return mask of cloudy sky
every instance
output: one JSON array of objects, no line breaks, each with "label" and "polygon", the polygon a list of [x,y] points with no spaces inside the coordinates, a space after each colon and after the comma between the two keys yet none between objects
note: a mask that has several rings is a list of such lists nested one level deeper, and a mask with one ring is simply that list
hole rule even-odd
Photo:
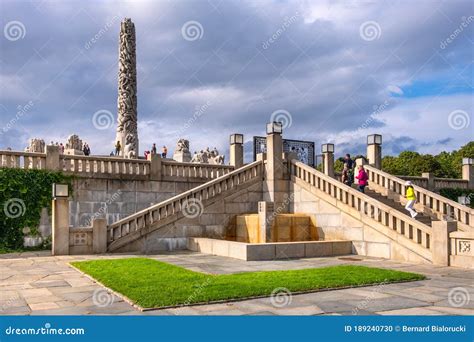
[{"label": "cloudy sky", "polygon": [[264,135],[265,124],[274,118],[284,121],[284,138],[315,141],[317,146],[326,142],[336,142],[337,155],[344,152],[363,153],[366,134],[379,133],[384,135],[383,154],[396,154],[405,149],[428,153],[457,149],[473,138],[473,76],[474,10],[472,1],[371,1],[273,0],[235,1],[223,0],[133,1],[18,1],[0,0],[0,148],[24,149],[29,138],[36,137],[49,141],[63,141],[74,132],[91,145],[93,154],[108,154],[113,148],[117,102],[118,36],[121,19],[129,16],[135,24],[137,37],[138,109],[140,150],[148,149],[152,142],[173,148],[180,137],[190,139],[192,151],[214,146],[226,152],[229,133],[245,133],[247,157],[250,157],[252,136]]}]

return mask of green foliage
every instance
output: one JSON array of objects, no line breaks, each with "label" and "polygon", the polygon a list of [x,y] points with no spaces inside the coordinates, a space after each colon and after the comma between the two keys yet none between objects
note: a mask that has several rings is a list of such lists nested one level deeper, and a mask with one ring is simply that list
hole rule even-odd
[{"label": "green foliage", "polygon": [[423,275],[394,270],[374,268],[356,265],[342,265],[328,267],[281,271],[247,272],[232,274],[208,274],[192,271],[182,267],[146,258],[127,258],[121,259],[97,260],[71,263],[77,268],[93,277],[108,287],[123,294],[142,307],[158,307],[182,305],[260,296],[270,296],[275,288],[282,287],[294,292],[394,282],[420,280],[425,279]]},{"label": "green foliage", "polygon": [[45,207],[50,211],[52,196],[52,183],[67,183],[71,185],[71,177],[62,175],[62,173],[43,170],[29,170],[13,168],[1,168],[0,173],[0,249],[11,250],[21,249],[23,242],[23,228],[29,227],[32,235],[38,234],[37,229],[39,225],[41,213],[41,209]]},{"label": "green foliage", "polygon": [[474,140],[459,149],[451,152],[446,152],[444,151],[435,156],[428,154],[420,154],[416,152],[406,151],[400,153],[398,157],[390,156],[385,156],[382,160],[382,169],[387,172],[395,175],[412,176],[421,176],[421,173],[426,172],[432,172],[436,177],[449,178],[461,178],[462,171],[462,158],[474,158]]},{"label": "green foliage", "polygon": [[445,197],[457,202],[458,201],[458,197],[464,196],[469,197],[471,202],[469,206],[474,209],[474,191],[472,190],[463,189],[457,188],[445,188],[440,190],[439,192],[441,196]]}]

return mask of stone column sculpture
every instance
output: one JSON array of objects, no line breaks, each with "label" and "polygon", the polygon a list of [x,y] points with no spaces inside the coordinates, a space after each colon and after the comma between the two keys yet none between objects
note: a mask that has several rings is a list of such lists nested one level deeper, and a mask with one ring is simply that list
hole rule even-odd
[{"label": "stone column sculpture", "polygon": [[120,141],[121,147],[120,156],[127,158],[138,158],[139,150],[137,127],[137,84],[136,61],[136,40],[134,23],[129,18],[125,18],[121,23],[119,53],[118,93],[118,119],[117,136],[116,141]]}]

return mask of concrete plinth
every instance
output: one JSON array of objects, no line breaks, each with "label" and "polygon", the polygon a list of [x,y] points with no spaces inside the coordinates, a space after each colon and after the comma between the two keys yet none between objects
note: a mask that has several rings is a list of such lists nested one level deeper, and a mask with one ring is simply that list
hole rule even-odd
[{"label": "concrete plinth", "polygon": [[69,200],[66,198],[62,198],[60,199],[54,199],[52,205],[52,255],[69,255]]}]

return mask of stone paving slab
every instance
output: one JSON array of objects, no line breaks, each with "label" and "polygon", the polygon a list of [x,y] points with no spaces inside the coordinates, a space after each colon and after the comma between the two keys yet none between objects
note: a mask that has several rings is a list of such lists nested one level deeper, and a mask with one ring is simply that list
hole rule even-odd
[{"label": "stone paving slab", "polygon": [[[450,267],[439,267],[427,265],[416,265],[375,258],[356,256],[357,261],[336,257],[294,259],[271,261],[246,261],[216,256],[183,251],[181,252],[146,256],[135,254],[120,254],[93,256],[50,256],[48,252],[31,252],[0,255],[0,314],[17,315],[194,315],[375,315],[474,315],[474,271]],[[116,259],[125,257],[147,257],[181,266],[195,271],[216,274],[224,274],[241,272],[298,269],[352,264],[400,270],[425,274],[429,279],[415,282],[380,285],[293,295],[281,306],[275,306],[269,297],[241,301],[158,310],[140,311],[67,264],[72,261],[99,259]],[[448,293],[462,287],[462,305],[453,306],[448,299]]]}]

